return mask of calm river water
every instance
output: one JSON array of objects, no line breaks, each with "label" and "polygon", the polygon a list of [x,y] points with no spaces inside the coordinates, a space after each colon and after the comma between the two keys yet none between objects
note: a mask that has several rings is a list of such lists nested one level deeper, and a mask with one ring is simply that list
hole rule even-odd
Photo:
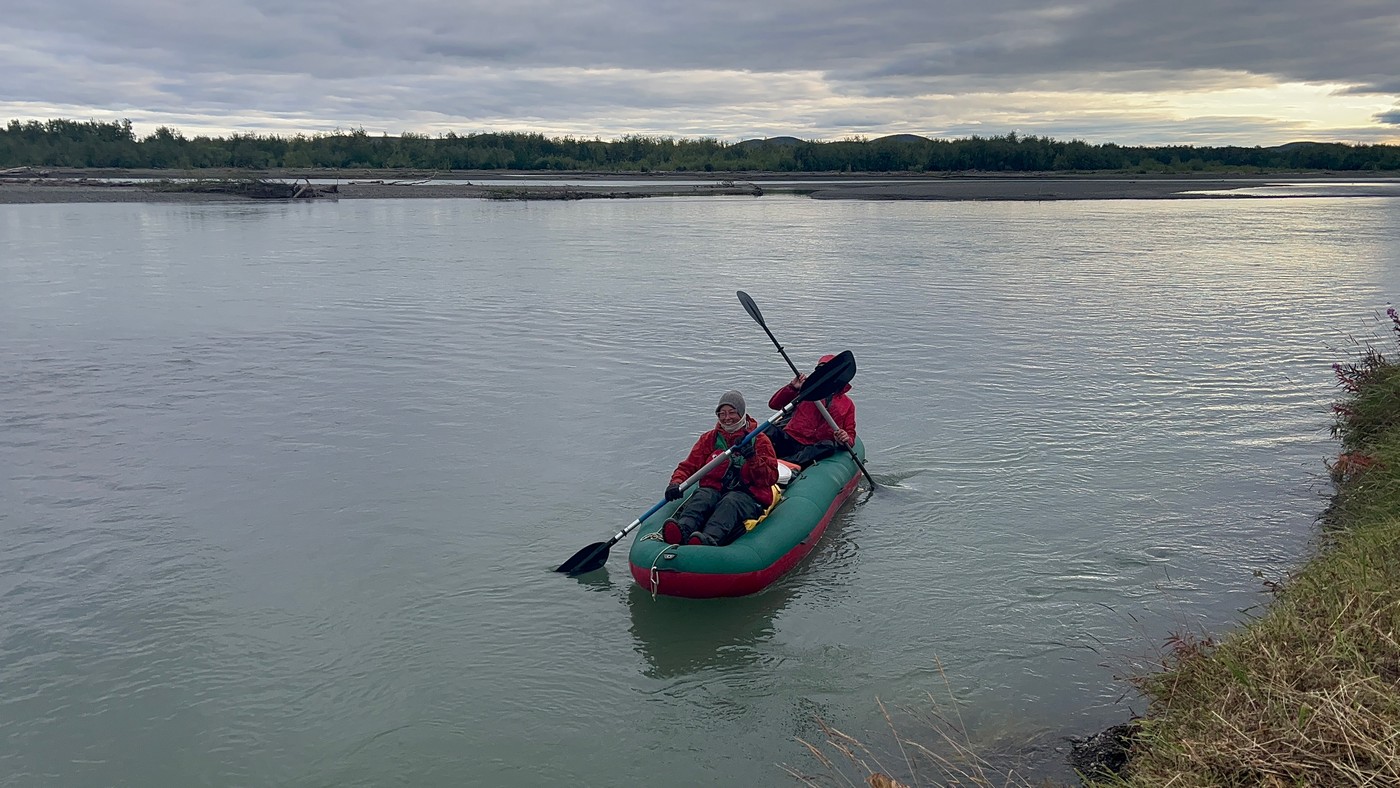
[{"label": "calm river water", "polygon": [[[1261,579],[1277,579],[1307,553],[1324,499],[1332,364],[1400,290],[1400,198],[1033,203],[859,203],[772,197],[547,203],[429,200],[250,205],[31,205],[0,208],[0,785],[790,785],[783,767],[824,775],[796,738],[819,739],[817,717],[889,754],[894,748],[878,702],[916,739],[932,706],[956,697],[967,741],[988,752],[1013,751],[1039,773],[1063,776],[1061,736],[1095,731],[1143,708],[1117,677],[1152,661],[1171,631],[1223,632],[1266,602]],[[550,570],[584,544],[608,537],[659,498],[669,474],[726,389],[740,387],[756,412],[789,371],[734,296],[748,290],[798,363],[849,347],[860,364],[852,392],[879,489],[843,513],[809,560],[768,592],[734,601],[653,600],[630,582],[622,543],[604,573],[572,581]]]}]

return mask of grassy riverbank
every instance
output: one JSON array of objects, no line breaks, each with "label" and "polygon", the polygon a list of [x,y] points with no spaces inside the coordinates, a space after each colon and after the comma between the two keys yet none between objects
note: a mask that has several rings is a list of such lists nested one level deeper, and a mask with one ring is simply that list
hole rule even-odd
[{"label": "grassy riverbank", "polygon": [[1363,349],[1355,362],[1334,367],[1345,393],[1334,409],[1342,450],[1331,471],[1338,489],[1325,515],[1318,554],[1281,587],[1267,614],[1216,643],[1187,637],[1174,640],[1173,653],[1163,671],[1139,680],[1151,706],[1140,722],[1123,777],[1100,785],[1159,786],[1327,786],[1400,785],[1400,318],[1392,308],[1384,321],[1387,340]]}]

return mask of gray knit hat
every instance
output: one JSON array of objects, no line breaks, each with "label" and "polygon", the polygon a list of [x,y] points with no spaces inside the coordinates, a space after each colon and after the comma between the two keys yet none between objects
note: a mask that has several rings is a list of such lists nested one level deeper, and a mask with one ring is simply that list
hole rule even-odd
[{"label": "gray knit hat", "polygon": [[739,413],[741,420],[747,415],[745,401],[743,396],[738,390],[731,390],[722,395],[716,408],[716,414],[722,406],[728,405],[734,408]]}]

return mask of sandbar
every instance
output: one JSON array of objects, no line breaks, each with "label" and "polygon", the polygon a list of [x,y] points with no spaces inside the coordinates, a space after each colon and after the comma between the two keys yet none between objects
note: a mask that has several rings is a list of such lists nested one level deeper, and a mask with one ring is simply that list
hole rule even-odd
[{"label": "sandbar", "polygon": [[972,201],[1019,201],[1343,197],[1400,196],[1400,177],[1352,173],[1301,173],[1206,176],[1041,173],[1008,175],[1000,174],[678,173],[597,173],[525,174],[496,171],[451,172],[353,171],[205,171],[183,172],[114,170],[48,171],[27,168],[0,173],[0,204],[123,202],[247,202],[249,198],[220,194],[152,190],[150,179],[235,178],[315,179],[319,196],[312,199],[434,199],[453,198],[542,200],[617,199],[653,197],[759,197],[776,194],[803,195],[816,199]]}]

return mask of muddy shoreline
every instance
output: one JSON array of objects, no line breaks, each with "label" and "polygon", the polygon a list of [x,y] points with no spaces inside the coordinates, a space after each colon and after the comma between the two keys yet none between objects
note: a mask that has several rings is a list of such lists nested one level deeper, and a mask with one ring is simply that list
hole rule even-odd
[{"label": "muddy shoreline", "polygon": [[973,201],[1271,198],[1316,195],[1238,193],[1234,190],[1282,184],[1347,183],[1348,188],[1336,196],[1394,196],[1400,193],[1400,177],[1344,173],[1289,173],[1268,175],[1192,176],[1159,175],[969,174],[943,175],[914,174],[766,173],[522,173],[494,171],[449,172],[309,170],[251,171],[49,170],[29,168],[0,173],[0,204],[119,202],[245,202],[248,198],[222,194],[158,191],[135,179],[306,178],[333,182],[334,191],[313,199],[507,199],[532,200],[617,199],[656,197],[804,195],[817,199]]}]

